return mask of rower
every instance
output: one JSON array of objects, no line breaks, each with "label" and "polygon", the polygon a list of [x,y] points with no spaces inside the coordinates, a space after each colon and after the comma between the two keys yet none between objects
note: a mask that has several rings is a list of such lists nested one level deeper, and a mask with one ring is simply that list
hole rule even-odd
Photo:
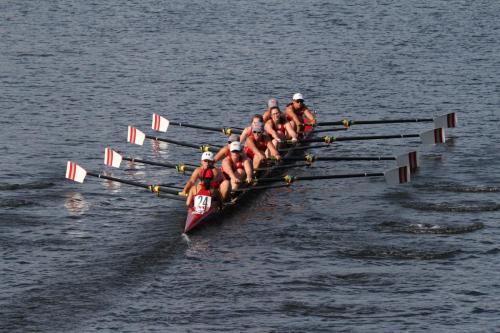
[{"label": "rower", "polygon": [[230,146],[232,142],[240,142],[240,136],[239,136],[235,134],[231,134],[228,138],[227,145],[226,145],[219,150],[216,154],[214,158],[214,162],[217,163],[217,162],[222,160],[226,157],[230,155]]},{"label": "rower", "polygon": [[313,113],[309,109],[304,103],[304,99],[302,93],[295,93],[292,98],[292,102],[287,105],[285,112],[286,116],[289,121],[293,121],[294,125],[294,130],[300,134],[303,130],[304,124],[315,124],[316,122]]},{"label": "rower", "polygon": [[251,183],[252,181],[253,169],[250,160],[241,150],[241,146],[240,142],[232,142],[230,145],[230,155],[225,158],[222,163],[222,171],[224,176],[226,180],[229,184],[228,188],[221,189],[222,196],[225,200],[229,199],[230,191],[236,190],[240,185],[245,178],[247,183]]},{"label": "rower", "polygon": [[273,157],[277,160],[281,160],[281,156],[276,148],[273,143],[271,137],[267,134],[263,132],[263,128],[262,124],[257,124],[252,126],[252,132],[246,141],[246,145],[244,150],[248,157],[252,159],[253,163],[253,168],[256,169],[260,167],[267,157]]},{"label": "rower", "polygon": [[246,140],[252,133],[252,127],[255,125],[260,124],[263,126],[264,123],[263,116],[259,114],[255,114],[252,118],[250,126],[247,127],[243,130],[241,135],[240,136],[240,142],[242,145],[245,144]]},{"label": "rower", "polygon": [[278,102],[277,99],[273,98],[272,98],[268,100],[268,106],[266,111],[264,112],[263,117],[263,122],[266,123],[267,123],[268,120],[271,119],[271,110],[275,108],[279,108]]},{"label": "rower", "polygon": [[[264,130],[273,138],[273,144],[277,147],[283,142],[288,139],[291,139],[292,143],[295,143],[298,139],[297,133],[295,132],[291,123],[287,121],[286,117],[282,114],[278,106],[277,102],[273,99],[268,102],[275,101],[276,103],[272,103],[273,106],[270,109],[270,117],[265,124]],[[265,120],[265,114],[264,117]]]},{"label": "rower", "polygon": [[224,178],[222,173],[219,169],[214,167],[214,157],[212,152],[203,152],[201,159],[201,166],[196,168],[187,182],[181,194],[182,195],[187,195],[186,203],[188,207],[193,207],[193,198],[200,193],[216,198],[220,199],[220,195],[219,191],[227,190],[229,184]]}]

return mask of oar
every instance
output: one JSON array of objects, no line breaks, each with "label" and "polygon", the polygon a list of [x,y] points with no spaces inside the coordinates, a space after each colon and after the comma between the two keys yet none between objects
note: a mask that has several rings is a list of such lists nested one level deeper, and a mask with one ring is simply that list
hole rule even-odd
[{"label": "oar", "polygon": [[291,161],[306,161],[308,165],[318,161],[372,161],[395,160],[398,167],[409,165],[410,167],[410,172],[415,172],[419,165],[417,153],[416,151],[412,151],[407,153],[395,156],[316,156],[312,154],[307,154],[303,157],[299,157],[295,156],[287,157],[286,160]]},{"label": "oar", "polygon": [[341,127],[343,128],[328,128],[316,129],[315,128],[314,133],[328,132],[341,131],[345,131],[349,129],[345,127]]},{"label": "oar", "polygon": [[294,176],[288,175],[281,177],[275,177],[256,179],[255,181],[259,183],[265,183],[282,181],[288,184],[298,181],[315,180],[337,179],[346,178],[374,177],[385,177],[386,182],[392,185],[398,184],[405,183],[410,181],[410,171],[408,166],[403,166],[393,169],[389,170],[385,172],[369,173],[362,173],[340,174],[327,175],[307,176]]},{"label": "oar", "polygon": [[180,197],[183,197],[180,192],[174,189],[157,185],[150,185],[133,181],[122,179],[91,172],[88,172],[80,166],[74,162],[68,160],[67,165],[66,174],[66,178],[72,180],[76,182],[82,183],[87,175],[89,176],[121,183],[133,186],[144,188],[151,192],[158,194],[156,195],[165,194],[175,195],[173,196],[166,196],[173,199],[185,200]]},{"label": "oar", "polygon": [[239,188],[235,190],[231,191],[234,192],[245,192],[255,190],[262,190],[266,189],[279,188],[288,187],[292,184],[288,184],[288,183],[286,184],[275,185],[259,186],[255,186],[243,188]]},{"label": "oar", "polygon": [[[281,164],[270,166],[257,168],[255,171],[260,171],[272,169],[273,170],[285,169],[297,167],[310,167],[311,165],[311,163],[295,163],[293,164]],[[299,159],[302,160],[304,160],[304,158]]]},{"label": "oar", "polygon": [[139,145],[143,145],[144,139],[148,139],[158,141],[165,142],[181,146],[193,148],[197,149],[203,152],[208,151],[215,151],[211,148],[217,148],[214,150],[219,150],[222,146],[215,145],[211,146],[207,144],[200,145],[183,142],[175,140],[156,137],[154,136],[146,135],[141,131],[134,127],[129,125],[128,128],[127,142]]},{"label": "oar", "polygon": [[372,124],[386,124],[403,123],[426,122],[434,122],[435,128],[452,128],[456,127],[457,123],[457,118],[456,113],[449,113],[444,115],[443,115],[432,118],[421,118],[399,119],[393,119],[371,120],[352,120],[344,119],[340,121],[322,122],[317,123],[316,126],[330,126],[341,125],[345,127],[349,127],[353,125]]},{"label": "oar", "polygon": [[194,171],[196,167],[188,166],[184,163],[174,164],[166,162],[159,162],[144,160],[138,158],[134,158],[123,156],[117,152],[109,148],[105,149],[104,163],[105,165],[114,167],[119,168],[122,161],[123,160],[145,164],[166,167],[170,168],[174,168],[180,173],[185,174],[186,171]]},{"label": "oar", "polygon": [[239,134],[243,133],[241,128],[220,127],[222,128],[198,125],[178,122],[171,121],[157,114],[153,114],[152,119],[152,126],[153,130],[163,132],[167,131],[169,125],[199,129],[210,131],[221,132],[225,135],[229,135],[234,133]]},{"label": "oar", "polygon": [[301,140],[301,143],[305,143],[324,142],[325,144],[329,144],[334,142],[347,141],[379,140],[384,139],[409,138],[413,138],[420,137],[424,144],[436,144],[445,142],[445,133],[443,128],[438,128],[419,134],[406,134],[384,135],[360,136],[339,137],[331,136],[326,136],[318,138],[310,138]]}]

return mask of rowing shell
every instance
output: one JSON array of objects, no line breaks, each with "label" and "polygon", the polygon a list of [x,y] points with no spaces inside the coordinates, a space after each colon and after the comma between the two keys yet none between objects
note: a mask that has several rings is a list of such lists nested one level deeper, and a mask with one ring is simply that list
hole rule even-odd
[{"label": "rowing shell", "polygon": [[[193,207],[188,208],[187,217],[185,223],[184,233],[187,233],[191,231],[195,228],[210,221],[212,221],[221,216],[225,213],[229,211],[239,203],[243,198],[247,197],[253,191],[246,191],[242,192],[239,192],[240,194],[228,204],[223,205],[221,209],[216,205],[211,206],[209,209],[202,213],[197,212]],[[258,175],[258,178],[267,177],[273,176],[273,170],[272,168],[265,171]],[[305,126],[304,131],[307,137],[311,137],[313,130],[313,126]],[[288,157],[294,154],[294,149],[290,149],[284,157]],[[274,173],[278,172],[282,174],[283,170],[279,171],[275,171]]]}]

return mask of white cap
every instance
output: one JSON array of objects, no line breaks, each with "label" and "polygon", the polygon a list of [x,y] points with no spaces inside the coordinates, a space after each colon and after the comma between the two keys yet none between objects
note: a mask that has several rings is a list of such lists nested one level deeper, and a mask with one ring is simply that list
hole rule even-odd
[{"label": "white cap", "polygon": [[230,152],[237,151],[241,151],[241,146],[240,142],[239,142],[236,141],[231,143],[229,149],[230,147]]},{"label": "white cap", "polygon": [[278,101],[274,98],[272,98],[268,100],[268,108],[270,109],[275,108],[279,108],[278,103]]},{"label": "white cap", "polygon": [[208,160],[208,161],[212,161],[214,160],[214,156],[212,152],[208,151],[206,152],[204,152],[201,157],[201,161]]},{"label": "white cap", "polygon": [[292,100],[304,100],[303,95],[300,93],[295,93],[292,98]]}]

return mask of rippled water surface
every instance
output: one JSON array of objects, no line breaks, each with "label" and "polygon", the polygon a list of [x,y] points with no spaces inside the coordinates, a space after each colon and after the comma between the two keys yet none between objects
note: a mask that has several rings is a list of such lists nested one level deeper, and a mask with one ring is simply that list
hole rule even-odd
[{"label": "rippled water surface", "polygon": [[[0,153],[0,330],[7,332],[167,332],[286,332],[499,331],[500,175],[499,167],[500,7],[499,1],[368,2],[334,1],[178,1],[80,2],[62,1],[0,1]],[[277,97],[283,105],[299,90],[321,120],[431,117],[456,111],[460,127],[447,131],[448,142],[440,146],[422,146],[418,139],[344,142],[312,151],[319,156],[390,156],[418,148],[421,167],[408,185],[389,186],[377,178],[305,182],[263,193],[226,218],[201,229],[186,238],[181,236],[185,215],[183,202],[151,196],[141,189],[88,177],[83,185],[64,180],[66,160],[74,160],[88,170],[147,183],[183,184],[187,178],[170,169],[130,164],[121,169],[104,168],[102,160],[105,147],[113,147],[129,155],[159,161],[197,163],[199,152],[170,144],[145,142],[143,147],[126,144],[126,125],[135,125],[150,135],[151,114],[155,112],[177,121],[216,126],[244,126],[252,114],[263,111],[268,98]],[[324,162],[289,171],[295,175],[379,171],[392,167],[394,162]],[[354,126],[343,135],[418,133],[433,128],[430,123]],[[224,137],[220,134],[170,126],[167,137],[178,140],[224,144]]]}]

